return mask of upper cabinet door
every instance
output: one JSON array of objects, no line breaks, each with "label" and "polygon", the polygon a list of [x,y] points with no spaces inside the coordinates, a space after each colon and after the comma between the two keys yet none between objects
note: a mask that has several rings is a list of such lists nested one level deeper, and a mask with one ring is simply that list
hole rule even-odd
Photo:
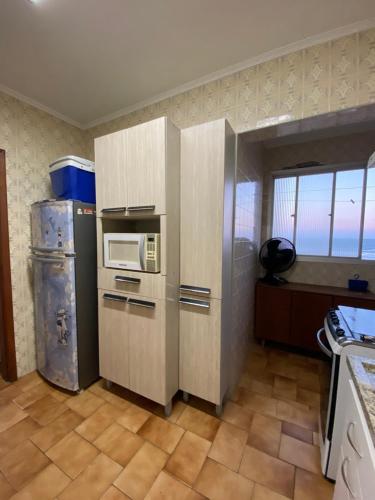
[{"label": "upper cabinet door", "polygon": [[128,193],[128,207],[130,213],[139,214],[166,214],[165,201],[165,176],[166,154],[166,118],[163,117],[128,129],[128,139],[126,151],[126,162]]},{"label": "upper cabinet door", "polygon": [[127,185],[125,163],[125,155],[127,147],[127,130],[124,130],[95,139],[95,157],[96,179],[96,204],[98,217],[103,215],[104,211],[111,209],[118,210],[119,214],[125,215],[124,209],[128,206],[127,193]]},{"label": "upper cabinet door", "polygon": [[[226,123],[223,119],[181,130],[181,223],[180,256],[181,260],[180,273],[180,283],[185,286],[192,287],[200,287],[209,289],[211,297],[222,298],[222,291],[224,246],[226,230],[225,225],[228,220],[230,237],[232,239],[233,182],[228,182],[228,189],[232,191],[232,195],[225,196],[226,189]],[[225,216],[226,209],[230,211],[230,217]],[[231,168],[234,173],[234,163]]]}]

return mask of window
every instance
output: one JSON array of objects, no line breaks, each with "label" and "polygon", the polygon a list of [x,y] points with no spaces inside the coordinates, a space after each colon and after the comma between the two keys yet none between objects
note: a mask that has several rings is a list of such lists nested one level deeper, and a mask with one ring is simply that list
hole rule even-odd
[{"label": "window", "polygon": [[367,170],[363,167],[346,167],[342,166],[318,171],[313,173],[304,171],[295,175],[274,175],[273,187],[272,237],[284,237],[295,243],[297,254],[309,256],[359,258],[367,260],[375,260],[375,168]]}]

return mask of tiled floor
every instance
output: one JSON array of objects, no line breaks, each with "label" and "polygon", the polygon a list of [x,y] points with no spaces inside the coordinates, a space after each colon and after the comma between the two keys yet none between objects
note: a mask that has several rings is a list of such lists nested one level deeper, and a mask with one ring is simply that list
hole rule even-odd
[{"label": "tiled floor", "polygon": [[195,500],[206,498],[221,500],[284,500],[288,498],[298,500],[323,500],[331,498],[333,486],[321,477],[317,441],[317,415],[323,366],[319,360],[255,346],[239,385],[231,400],[227,402],[221,419],[216,418],[210,405],[194,399],[187,405],[178,399],[174,404],[172,415],[166,419],[159,406],[116,387],[108,392],[100,381],[80,395],[72,396],[49,386],[34,372],[9,385],[0,380],[0,498],[34,499],[148,499]]}]

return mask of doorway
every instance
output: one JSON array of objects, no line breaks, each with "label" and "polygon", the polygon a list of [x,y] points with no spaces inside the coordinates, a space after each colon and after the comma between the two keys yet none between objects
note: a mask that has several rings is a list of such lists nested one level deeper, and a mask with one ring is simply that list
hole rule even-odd
[{"label": "doorway", "polygon": [[7,381],[13,381],[17,379],[17,372],[14,333],[13,311],[11,277],[8,218],[7,195],[6,170],[6,160],[5,151],[0,148],[0,373],[2,378]]}]

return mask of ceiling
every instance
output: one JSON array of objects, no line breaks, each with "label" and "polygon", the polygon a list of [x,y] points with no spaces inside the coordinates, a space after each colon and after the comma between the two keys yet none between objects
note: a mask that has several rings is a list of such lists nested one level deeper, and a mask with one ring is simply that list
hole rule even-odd
[{"label": "ceiling", "polygon": [[105,119],[117,112],[134,108],[139,104],[193,85],[213,77],[215,73],[274,50],[354,23],[369,22],[375,17],[375,0],[207,0],[0,0],[0,88],[7,89],[83,127]]}]

